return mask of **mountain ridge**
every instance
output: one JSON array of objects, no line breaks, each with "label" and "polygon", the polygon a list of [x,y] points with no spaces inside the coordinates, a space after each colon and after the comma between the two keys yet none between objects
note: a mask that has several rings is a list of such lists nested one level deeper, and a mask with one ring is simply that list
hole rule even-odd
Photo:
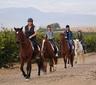
[{"label": "mountain ridge", "polygon": [[69,13],[69,14],[61,12],[44,12],[38,9],[32,7],[26,8],[18,8],[12,7],[10,8],[4,8],[0,9],[0,24],[3,24],[7,26],[7,25],[10,26],[17,26],[15,25],[20,26],[26,24],[27,19],[30,17],[32,17],[34,19],[34,23],[39,26],[43,26],[49,24],[49,23],[53,23],[57,22],[63,25],[69,24],[73,26],[75,26],[82,25],[80,26],[86,25],[90,26],[92,25],[96,25],[95,23],[96,21],[96,15],[89,15],[85,14],[87,15],[79,14],[73,14]]}]

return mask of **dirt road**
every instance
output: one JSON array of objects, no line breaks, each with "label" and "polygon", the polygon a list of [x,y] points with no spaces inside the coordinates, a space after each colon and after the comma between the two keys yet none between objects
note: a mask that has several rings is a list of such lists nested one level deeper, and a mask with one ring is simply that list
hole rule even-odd
[{"label": "dirt road", "polygon": [[72,69],[69,65],[67,69],[64,69],[63,60],[64,59],[60,59],[59,62],[59,64],[57,66],[57,71],[52,73],[49,73],[49,71],[46,75],[42,73],[40,77],[37,76],[37,73],[36,66],[33,66],[32,71],[31,79],[27,81],[22,77],[21,72],[19,69],[20,68],[10,69],[6,69],[8,70],[2,69],[0,71],[0,85],[96,85],[96,54],[92,54],[88,55],[86,59],[85,64],[74,65],[74,66]]}]

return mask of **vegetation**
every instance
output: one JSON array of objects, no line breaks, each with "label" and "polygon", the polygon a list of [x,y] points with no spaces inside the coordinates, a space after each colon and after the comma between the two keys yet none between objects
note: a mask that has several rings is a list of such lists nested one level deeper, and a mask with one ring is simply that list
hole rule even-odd
[{"label": "vegetation", "polygon": [[[18,45],[16,44],[15,35],[14,31],[13,30],[3,29],[4,30],[0,32],[0,67],[9,67],[7,66],[11,64],[9,63],[17,62],[18,60],[18,56],[17,58],[18,54]],[[84,33],[84,38],[86,45],[87,52],[96,52],[96,33]],[[41,43],[43,38],[45,34],[45,28],[43,31],[42,28],[40,28],[37,32],[37,39],[39,43]],[[60,34],[59,32],[55,32],[55,36],[54,34],[55,40],[56,42],[59,47],[59,41],[60,37],[59,33]],[[74,36],[75,38],[75,34],[74,32]]]},{"label": "vegetation", "polygon": [[15,40],[15,36],[13,31],[11,29],[10,31],[6,29],[2,29],[4,30],[0,32],[0,67],[3,67],[1,66],[5,67],[9,67],[9,64],[10,66],[12,62],[16,62],[17,61],[17,57],[18,53],[17,55],[18,52]]}]

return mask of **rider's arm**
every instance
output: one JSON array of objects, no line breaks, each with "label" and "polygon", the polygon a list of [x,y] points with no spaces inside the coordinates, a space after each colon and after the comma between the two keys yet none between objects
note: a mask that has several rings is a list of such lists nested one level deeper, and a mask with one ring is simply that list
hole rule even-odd
[{"label": "rider's arm", "polygon": [[52,39],[54,39],[54,33],[52,31]]},{"label": "rider's arm", "polygon": [[27,38],[29,37],[27,26],[25,26],[25,28],[24,32]]},{"label": "rider's arm", "polygon": [[36,33],[38,32],[34,31],[34,34],[30,36],[29,35],[29,39],[33,38],[34,37],[38,34]]},{"label": "rider's arm", "polygon": [[34,34],[29,37],[31,40],[31,38],[36,36],[36,31]]},{"label": "rider's arm", "polygon": [[71,31],[71,37],[73,41],[73,33]]}]

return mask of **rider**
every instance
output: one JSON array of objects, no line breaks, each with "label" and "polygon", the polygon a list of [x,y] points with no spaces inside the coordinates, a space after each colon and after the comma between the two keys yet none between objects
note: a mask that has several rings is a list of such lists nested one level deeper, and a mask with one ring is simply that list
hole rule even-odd
[{"label": "rider", "polygon": [[77,33],[77,40],[78,38],[81,43],[83,47],[84,51],[84,53],[86,53],[85,49],[87,49],[85,47],[84,38],[83,34],[81,30],[80,29]]},{"label": "rider", "polygon": [[77,33],[77,37],[82,44],[83,42],[83,35],[81,30],[80,29]]},{"label": "rider", "polygon": [[33,19],[31,18],[29,18],[27,22],[29,23],[25,26],[25,33],[28,39],[29,38],[30,39],[33,45],[34,49],[38,48],[38,44],[36,40],[36,34],[35,27],[33,23]]},{"label": "rider", "polygon": [[72,51],[73,39],[73,34],[71,30],[70,31],[70,26],[68,25],[66,25],[66,34],[67,38],[66,38],[68,42],[69,47]]},{"label": "rider", "polygon": [[55,51],[53,52],[57,53],[57,49],[54,39],[54,34],[50,25],[47,26],[47,30],[46,34],[47,38],[51,43],[53,46]]}]

